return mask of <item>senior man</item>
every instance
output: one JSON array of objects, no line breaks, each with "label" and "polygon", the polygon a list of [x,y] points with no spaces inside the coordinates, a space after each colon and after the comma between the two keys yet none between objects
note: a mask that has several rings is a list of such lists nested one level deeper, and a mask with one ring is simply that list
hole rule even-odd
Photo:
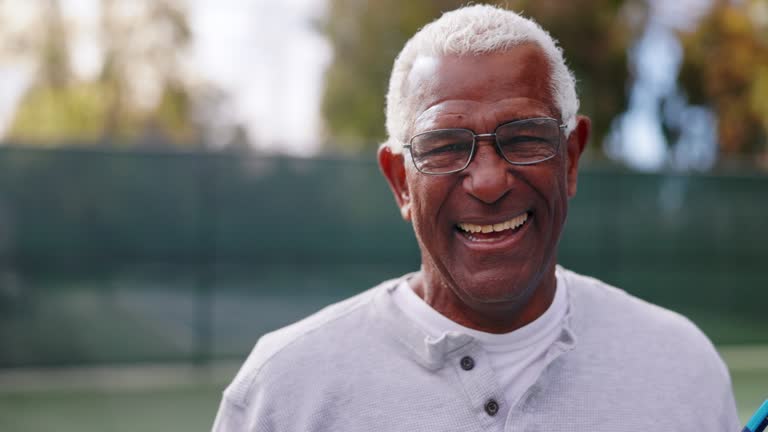
[{"label": "senior man", "polygon": [[216,431],[682,431],[736,431],[739,427],[728,372],[709,340],[688,320],[593,279],[557,266],[557,245],[566,219],[568,199],[576,193],[579,158],[588,140],[590,122],[579,114],[574,79],[553,39],[537,25],[510,11],[477,4],[447,13],[415,34],[395,60],[387,100],[388,141],[379,149],[378,160],[404,219],[411,222],[421,251],[421,270],[384,283],[292,325],[262,337],[231,385],[226,389],[214,427]]}]

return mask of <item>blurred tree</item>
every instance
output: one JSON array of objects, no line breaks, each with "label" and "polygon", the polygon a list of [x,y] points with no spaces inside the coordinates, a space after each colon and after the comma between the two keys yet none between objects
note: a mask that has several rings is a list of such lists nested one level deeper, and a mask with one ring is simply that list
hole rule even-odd
[{"label": "blurred tree", "polygon": [[[375,146],[385,138],[384,102],[389,76],[394,59],[406,41],[421,27],[446,11],[462,5],[466,1],[438,0],[412,2],[405,0],[378,2],[367,0],[329,0],[329,14],[322,28],[329,38],[334,50],[334,60],[328,71],[322,109],[332,141],[344,150],[358,151]],[[636,4],[641,0],[576,0],[565,2],[554,0],[518,0],[494,2],[517,11],[521,11],[535,19],[559,41],[564,50],[567,61],[576,73],[583,112],[593,118],[595,142],[599,143],[609,127],[611,118],[625,109],[627,72],[626,51],[636,27],[630,24],[630,18],[626,4]]]},{"label": "blurred tree", "polygon": [[329,0],[328,18],[323,27],[334,49],[334,59],[326,74],[326,85],[321,109],[334,144],[338,144],[342,150],[358,151],[375,146],[385,137],[384,116],[384,102],[389,76],[394,59],[407,39],[422,26],[439,15],[441,11],[456,8],[464,2],[459,0],[433,0],[413,2],[405,0],[382,2],[363,0]]},{"label": "blurred tree", "polygon": [[680,75],[680,82],[692,103],[710,105],[718,118],[718,132],[721,153],[727,156],[768,154],[768,3],[764,0],[748,0],[739,2],[716,0],[709,13],[694,30],[680,33],[685,55]]},{"label": "blurred tree", "polygon": [[609,131],[613,118],[627,109],[629,71],[626,52],[636,36],[642,29],[642,16],[646,13],[644,0],[572,0],[565,2],[554,0],[519,0],[510,2],[513,10],[521,11],[533,18],[558,41],[563,50],[566,61],[576,76],[578,95],[581,103],[580,112],[589,116],[592,121],[592,144],[596,150],[600,151],[603,139]]},{"label": "blurred tree", "polygon": [[100,72],[90,79],[79,77],[73,71],[71,43],[78,29],[76,20],[64,20],[59,0],[46,0],[32,10],[35,25],[19,30],[8,39],[1,53],[5,55],[25,56],[36,72],[32,85],[23,97],[7,135],[8,139],[21,142],[122,141],[151,136],[155,141],[192,142],[197,140],[198,130],[193,113],[193,83],[183,67],[183,52],[191,37],[183,8],[178,0],[134,0],[127,2],[104,0],[99,2],[101,16],[98,30],[102,57]]}]

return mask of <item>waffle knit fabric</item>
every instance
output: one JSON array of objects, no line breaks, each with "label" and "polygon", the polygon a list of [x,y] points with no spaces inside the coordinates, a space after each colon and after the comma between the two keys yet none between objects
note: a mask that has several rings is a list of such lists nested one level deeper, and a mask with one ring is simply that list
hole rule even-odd
[{"label": "waffle knit fabric", "polygon": [[[695,325],[680,315],[648,303],[597,280],[560,268],[568,284],[568,312],[562,333],[545,354],[546,368],[513,407],[507,404],[484,352],[471,336],[453,332],[436,339],[427,336],[399,310],[390,297],[402,279],[387,281],[354,297],[331,306],[299,322],[262,337],[231,384],[225,390],[213,428],[214,432],[417,431],[586,431],[595,432],[666,431],[726,432],[740,429],[728,371],[709,340]],[[466,358],[472,358],[472,367],[468,369]]]}]

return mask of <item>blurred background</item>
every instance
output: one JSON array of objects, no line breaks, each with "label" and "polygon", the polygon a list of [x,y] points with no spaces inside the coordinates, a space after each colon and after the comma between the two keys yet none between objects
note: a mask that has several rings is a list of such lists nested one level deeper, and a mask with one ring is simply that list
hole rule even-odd
[{"label": "blurred background", "polygon": [[[404,43],[420,26],[464,2],[448,0],[216,0],[0,0],[0,431],[209,430],[222,391],[259,336],[387,279],[418,268],[420,257],[409,225],[403,223],[375,163],[375,149],[384,138],[384,97],[392,61]],[[577,77],[583,113],[593,118],[594,131],[560,251],[561,264],[615,284],[638,296],[687,315],[712,338],[731,369],[742,421],[768,396],[768,126],[768,0],[536,0],[504,0],[501,4],[535,18],[559,40]]]}]

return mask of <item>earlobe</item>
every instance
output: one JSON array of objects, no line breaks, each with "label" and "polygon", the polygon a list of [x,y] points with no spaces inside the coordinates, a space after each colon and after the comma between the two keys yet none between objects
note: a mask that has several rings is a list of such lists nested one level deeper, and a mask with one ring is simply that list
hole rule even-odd
[{"label": "earlobe", "polygon": [[411,210],[410,200],[408,200],[407,204],[403,205],[400,206],[400,210],[402,218],[407,221],[411,221],[411,215],[410,208]]},{"label": "earlobe", "polygon": [[379,147],[378,154],[378,158],[379,166],[390,187],[403,219],[407,221],[411,221],[411,201],[408,186],[406,181],[404,157],[401,153],[394,153],[388,144],[384,143]]},{"label": "earlobe", "polygon": [[570,133],[567,144],[568,161],[567,168],[567,177],[568,195],[570,199],[575,195],[577,190],[578,174],[578,168],[579,160],[588,142],[591,128],[591,120],[585,116],[579,115],[576,120],[577,122],[575,130]]}]

